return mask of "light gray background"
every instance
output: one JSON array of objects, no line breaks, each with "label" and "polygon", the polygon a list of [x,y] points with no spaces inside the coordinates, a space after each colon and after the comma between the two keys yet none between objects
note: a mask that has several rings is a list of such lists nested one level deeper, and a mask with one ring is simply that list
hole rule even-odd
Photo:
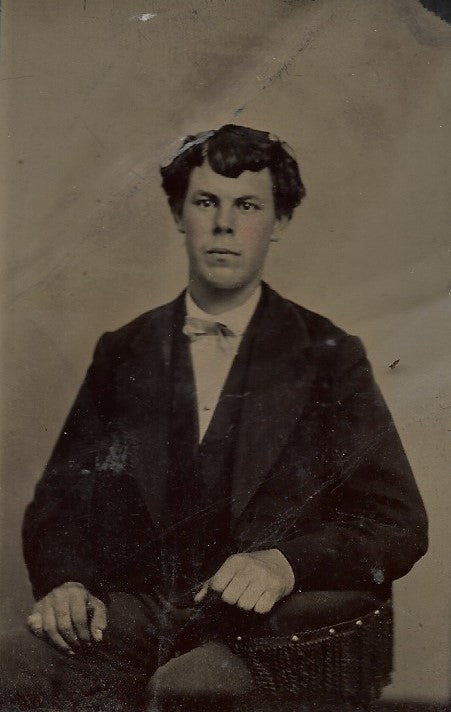
[{"label": "light gray background", "polygon": [[32,602],[18,542],[22,513],[80,383],[99,334],[172,297],[185,285],[185,259],[180,236],[174,228],[159,186],[158,165],[184,134],[234,122],[269,130],[285,138],[296,150],[309,195],[281,242],[272,247],[266,278],[284,295],[326,315],[365,341],[378,381],[390,405],[413,466],[431,518],[430,553],[396,587],[396,674],[385,696],[445,700],[450,692],[449,533],[449,445],[451,403],[448,380],[450,351],[450,112],[451,28],[412,0],[18,0],[4,3],[2,25],[2,63],[0,88],[8,131],[4,145],[2,226],[7,237],[3,250],[6,292],[3,335],[6,379],[2,390],[4,499],[3,625],[14,627]]}]

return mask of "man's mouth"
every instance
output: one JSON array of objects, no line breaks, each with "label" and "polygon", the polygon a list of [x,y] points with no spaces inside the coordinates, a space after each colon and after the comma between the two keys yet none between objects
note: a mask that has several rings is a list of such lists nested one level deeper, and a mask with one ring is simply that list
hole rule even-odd
[{"label": "man's mouth", "polygon": [[231,255],[238,256],[240,255],[240,253],[236,251],[229,248],[227,248],[215,247],[208,250],[207,249],[207,254]]}]

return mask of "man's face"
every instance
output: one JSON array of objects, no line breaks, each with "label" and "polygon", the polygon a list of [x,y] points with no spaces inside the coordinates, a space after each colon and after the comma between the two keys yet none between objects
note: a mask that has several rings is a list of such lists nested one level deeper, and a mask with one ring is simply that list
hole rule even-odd
[{"label": "man's face", "polygon": [[176,219],[180,230],[185,233],[191,284],[198,284],[207,289],[236,290],[244,288],[249,292],[259,284],[270,241],[277,239],[277,234],[286,222],[277,220],[275,214],[270,170],[266,168],[258,172],[244,171],[236,178],[229,178],[214,172],[206,160],[201,166],[193,169],[180,218]]}]

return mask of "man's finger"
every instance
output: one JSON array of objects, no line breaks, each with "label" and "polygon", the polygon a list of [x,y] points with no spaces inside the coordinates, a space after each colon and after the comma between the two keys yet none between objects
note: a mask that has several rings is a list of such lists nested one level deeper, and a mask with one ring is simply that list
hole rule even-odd
[{"label": "man's finger", "polygon": [[254,607],[254,612],[261,614],[265,614],[269,612],[272,608],[276,602],[276,597],[271,593],[265,591],[256,603]]},{"label": "man's finger", "polygon": [[209,586],[210,580],[206,582],[194,597],[194,601],[197,603],[201,602],[205,597],[209,589]]},{"label": "man's finger", "polygon": [[219,593],[223,592],[238,572],[242,566],[242,562],[239,556],[235,555],[228,558],[209,581],[209,588]]},{"label": "man's finger", "polygon": [[213,576],[205,582],[195,596],[194,600],[197,604],[203,600],[210,589],[218,593],[222,593],[234,576],[238,568],[236,562],[234,561],[235,557],[229,557],[221,566]]},{"label": "man's finger", "polygon": [[249,584],[249,577],[241,576],[237,574],[232,579],[229,583],[224,590],[222,594],[222,600],[230,605],[236,604],[247,588]]},{"label": "man's finger", "polygon": [[60,650],[70,655],[74,655],[74,652],[69,645],[60,634],[57,628],[56,617],[52,606],[47,600],[43,606],[42,613],[43,629],[51,642]]},{"label": "man's finger", "polygon": [[58,631],[70,646],[79,646],[80,644],[72,623],[71,614],[69,604],[68,596],[66,591],[61,589],[56,589],[53,593],[53,607]]},{"label": "man's finger", "polygon": [[255,584],[251,583],[245,590],[240,597],[237,602],[238,607],[244,610],[248,611],[252,610],[262,596],[263,591],[262,587]]},{"label": "man's finger", "polygon": [[31,632],[38,637],[42,638],[44,635],[42,616],[39,611],[34,611],[27,617],[27,624]]},{"label": "man's finger", "polygon": [[70,591],[69,599],[70,613],[72,621],[79,639],[84,642],[90,642],[91,636],[88,625],[87,604],[87,599],[86,590],[75,588]]},{"label": "man's finger", "polygon": [[102,641],[103,636],[103,632],[106,628],[107,622],[106,606],[101,600],[91,595],[88,599],[87,606],[92,616],[90,624],[90,631],[93,638],[96,642]]}]

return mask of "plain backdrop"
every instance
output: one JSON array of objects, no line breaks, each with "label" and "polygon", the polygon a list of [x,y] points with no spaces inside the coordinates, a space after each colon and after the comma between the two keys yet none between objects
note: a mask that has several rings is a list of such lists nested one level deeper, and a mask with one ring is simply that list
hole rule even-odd
[{"label": "plain backdrop", "polygon": [[412,0],[17,0],[4,2],[2,12],[2,112],[7,127],[2,148],[2,202],[4,306],[2,332],[5,377],[2,388],[3,524],[2,627],[18,627],[32,601],[21,554],[20,527],[23,512],[88,365],[98,335],[175,296],[185,284],[185,253],[159,185],[158,167],[185,134],[234,122],[270,131],[284,138],[296,151],[309,195],[279,244],[273,244],[265,276],[274,288],[363,338],[378,381],[394,415],[431,518],[430,552],[396,587],[396,672],[386,698],[446,700],[450,693],[450,659],[449,450],[451,402],[449,385],[451,328],[450,226],[451,222],[450,129],[451,27]]}]

